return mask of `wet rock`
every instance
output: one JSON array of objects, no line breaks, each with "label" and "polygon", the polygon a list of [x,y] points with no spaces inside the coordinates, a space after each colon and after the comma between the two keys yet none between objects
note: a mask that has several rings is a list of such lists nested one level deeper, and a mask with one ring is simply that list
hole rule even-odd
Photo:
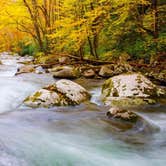
[{"label": "wet rock", "polygon": [[110,118],[122,120],[130,122],[136,122],[138,118],[138,115],[131,111],[128,111],[128,110],[116,107],[112,107],[107,113],[107,116]]},{"label": "wet rock", "polygon": [[146,98],[133,98],[135,97],[131,98],[123,98],[116,97],[112,98],[107,98],[107,101],[105,101],[106,106],[107,105],[119,106],[128,107],[132,107],[144,105],[150,104],[148,105],[153,105],[157,103],[157,100],[156,99]]},{"label": "wet rock", "polygon": [[84,77],[87,78],[92,78],[96,76],[94,75],[96,75],[94,70],[92,69],[88,69],[90,70],[85,70],[83,74]]},{"label": "wet rock", "polygon": [[131,105],[134,104],[138,105],[148,103],[148,102],[152,104],[153,102],[154,104],[155,100],[151,100],[152,98],[161,97],[165,95],[165,91],[154,84],[149,80],[141,74],[137,73],[133,73],[129,74],[124,74],[117,76],[115,76],[111,78],[106,81],[105,82],[102,89],[102,98],[106,104],[110,105],[111,104],[119,105],[123,104],[127,105],[127,104]]},{"label": "wet rock", "polygon": [[25,66],[21,66],[20,69],[19,67],[16,74],[14,75],[18,75],[24,73],[30,73],[35,72],[35,68],[34,65],[23,65]]},{"label": "wet rock", "polygon": [[83,87],[76,83],[72,82],[73,81],[63,79],[58,81],[54,84],[50,85],[39,90],[24,100],[24,104],[31,107],[44,107],[61,106],[78,105],[83,102],[90,99],[90,95]]},{"label": "wet rock", "polygon": [[107,113],[107,122],[112,126],[114,131],[122,132],[121,134],[124,132],[125,133],[127,133],[127,135],[120,135],[125,139],[126,139],[126,137],[131,139],[136,136],[137,139],[141,138],[142,136],[144,137],[153,133],[155,133],[159,131],[159,128],[153,124],[150,123],[145,119],[141,116],[132,111],[118,107],[112,107]]},{"label": "wet rock", "polygon": [[37,66],[37,67],[34,65],[23,65],[25,66],[21,66],[20,69],[19,67],[15,75],[17,75],[25,73],[32,73],[41,74],[45,73],[45,71],[41,66]]},{"label": "wet rock", "polygon": [[45,70],[40,66],[39,66],[35,68],[35,73],[40,74],[41,74],[45,73]]},{"label": "wet rock", "polygon": [[68,66],[59,66],[55,67],[51,69],[49,69],[49,72],[52,73],[54,78],[66,78],[71,79],[78,78],[80,77],[80,73],[76,68]]}]

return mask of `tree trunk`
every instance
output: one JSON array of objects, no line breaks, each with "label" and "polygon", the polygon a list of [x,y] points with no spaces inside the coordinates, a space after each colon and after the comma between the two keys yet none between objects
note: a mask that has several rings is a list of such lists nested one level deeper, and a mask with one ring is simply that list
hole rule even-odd
[{"label": "tree trunk", "polygon": [[41,51],[43,51],[43,43],[40,30],[38,23],[38,17],[39,17],[38,15],[37,2],[36,0],[32,0],[32,8],[30,5],[27,1],[28,0],[23,0],[23,2],[29,13],[32,21],[33,22],[34,30],[36,35],[34,36],[36,36],[35,40],[37,40],[37,42]]},{"label": "tree trunk", "polygon": [[90,51],[90,53],[94,58],[95,56],[93,49],[93,45],[91,40],[89,36],[88,39],[88,40]]},{"label": "tree trunk", "polygon": [[97,54],[98,42],[98,35],[96,35],[98,34],[94,35],[93,43],[94,47],[95,58],[98,59],[99,59],[98,52]]},{"label": "tree trunk", "polygon": [[158,22],[158,0],[152,0],[152,9],[154,13],[154,18],[153,31],[153,35],[155,39],[157,39],[159,35]]},{"label": "tree trunk", "polygon": [[79,55],[81,60],[83,60],[84,54],[84,47],[82,45],[79,50]]}]

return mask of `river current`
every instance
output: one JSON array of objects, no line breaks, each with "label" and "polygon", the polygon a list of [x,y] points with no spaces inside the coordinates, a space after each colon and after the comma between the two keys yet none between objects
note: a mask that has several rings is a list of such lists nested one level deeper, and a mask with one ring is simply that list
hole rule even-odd
[{"label": "river current", "polygon": [[20,65],[19,61],[25,61],[29,58],[22,58],[15,56],[9,56],[6,52],[0,55],[3,65],[0,65],[0,166],[123,166],[166,166],[166,105],[162,104],[158,104],[142,108],[136,108],[136,111],[150,123],[159,129],[156,133],[147,134],[140,131],[136,131],[132,133],[126,133],[119,131],[115,131],[113,127],[103,119],[108,108],[102,105],[99,99],[102,81],[95,80],[77,81],[80,83],[91,92],[92,96],[91,104],[84,104],[74,107],[58,107],[47,109],[31,109],[21,105],[24,98],[36,90],[55,81],[50,74],[22,74],[14,77],[14,75]]}]

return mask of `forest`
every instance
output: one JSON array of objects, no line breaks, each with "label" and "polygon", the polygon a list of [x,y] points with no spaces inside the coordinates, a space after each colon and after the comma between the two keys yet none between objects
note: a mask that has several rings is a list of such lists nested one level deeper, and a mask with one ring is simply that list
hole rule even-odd
[{"label": "forest", "polygon": [[0,29],[0,43],[2,52],[8,50],[13,52],[17,52],[21,55],[29,55],[38,56],[52,54],[71,54],[79,57],[82,59],[84,58],[108,60],[127,54],[134,59],[146,59],[149,63],[149,59],[158,55],[163,55],[165,51],[166,42],[165,38],[166,34],[165,22],[166,18],[165,11],[166,6],[165,4],[165,0],[107,0],[70,0],[1,0],[0,5],[0,20],[1,24]]},{"label": "forest", "polygon": [[0,0],[0,166],[166,166],[166,161],[166,0]]}]

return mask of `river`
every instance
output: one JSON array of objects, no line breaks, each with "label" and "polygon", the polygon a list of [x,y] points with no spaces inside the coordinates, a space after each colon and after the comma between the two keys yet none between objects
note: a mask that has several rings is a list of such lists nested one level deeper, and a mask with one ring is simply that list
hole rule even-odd
[{"label": "river", "polygon": [[149,133],[141,132],[141,129],[127,133],[115,130],[112,126],[103,119],[108,108],[102,105],[99,99],[100,93],[100,87],[103,82],[98,80],[85,80],[87,81],[77,80],[92,93],[92,97],[91,104],[84,104],[74,107],[58,107],[47,109],[31,109],[21,105],[24,98],[36,90],[55,81],[50,74],[22,74],[14,77],[14,75],[17,69],[20,64],[17,62],[27,60],[26,58],[12,57],[5,53],[0,55],[3,65],[0,65],[0,166],[123,166],[165,166],[166,162],[166,105],[158,104],[141,108],[134,109],[150,123],[158,128],[157,132]]}]

